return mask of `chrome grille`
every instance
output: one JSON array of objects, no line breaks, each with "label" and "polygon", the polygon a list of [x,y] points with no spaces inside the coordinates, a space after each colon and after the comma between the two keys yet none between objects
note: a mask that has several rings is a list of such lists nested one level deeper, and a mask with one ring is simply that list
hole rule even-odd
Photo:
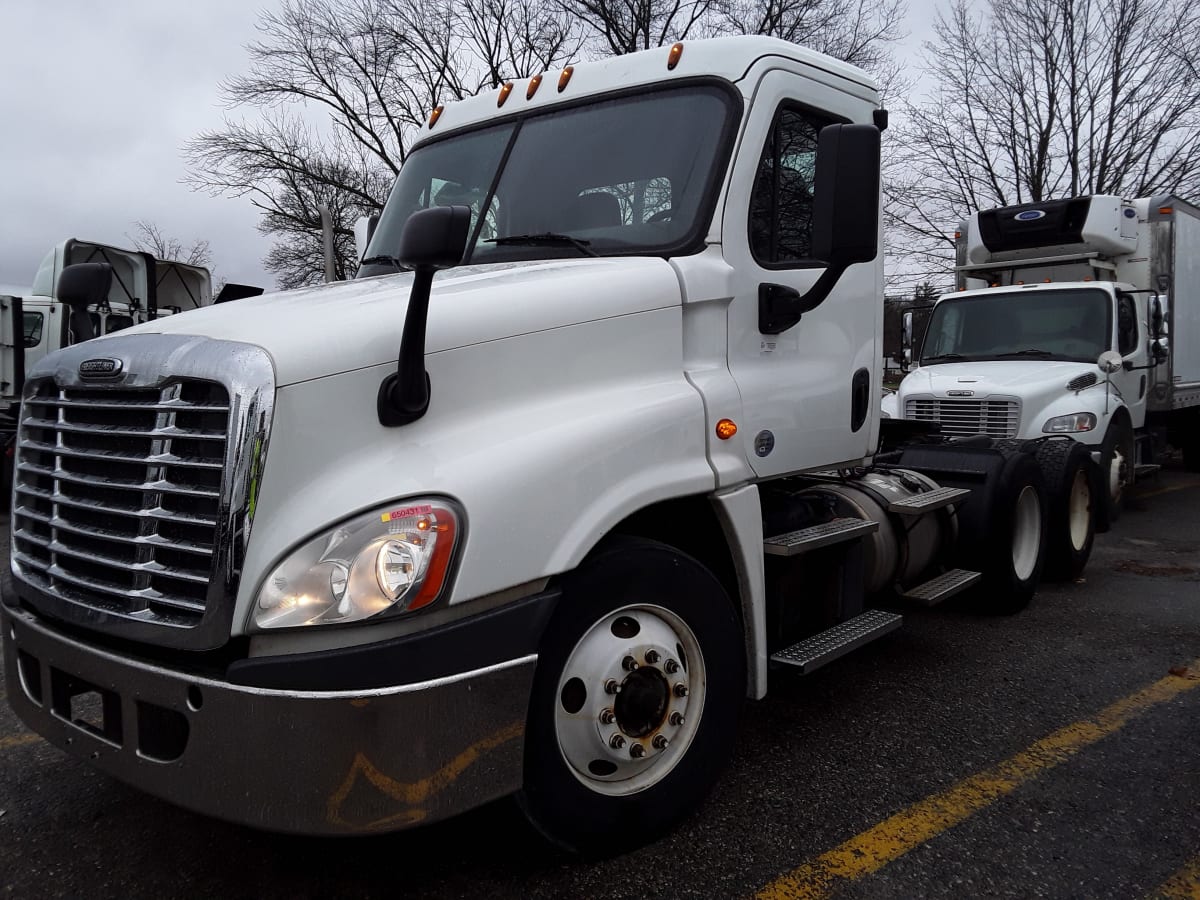
[{"label": "chrome grille", "polygon": [[61,387],[49,379],[30,383],[23,406],[15,474],[12,553],[26,580],[43,590],[97,610],[135,616],[145,622],[179,626],[193,626],[203,618],[214,571],[231,408],[228,389],[213,380],[177,379],[152,388]]},{"label": "chrome grille", "polygon": [[905,418],[941,423],[941,433],[953,436],[984,435],[995,438],[1011,438],[1017,435],[1020,422],[1020,403],[1014,400],[934,399],[909,398],[906,402]]}]

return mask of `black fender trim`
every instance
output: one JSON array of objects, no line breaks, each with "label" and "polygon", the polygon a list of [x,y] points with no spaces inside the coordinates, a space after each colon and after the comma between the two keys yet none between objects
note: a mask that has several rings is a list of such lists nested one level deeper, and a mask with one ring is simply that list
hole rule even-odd
[{"label": "black fender trim", "polygon": [[560,589],[551,589],[470,617],[424,631],[366,645],[303,653],[241,659],[230,664],[225,675],[230,683],[268,689],[306,691],[344,691],[376,689],[418,683],[491,666],[536,653],[543,632],[561,597]]}]

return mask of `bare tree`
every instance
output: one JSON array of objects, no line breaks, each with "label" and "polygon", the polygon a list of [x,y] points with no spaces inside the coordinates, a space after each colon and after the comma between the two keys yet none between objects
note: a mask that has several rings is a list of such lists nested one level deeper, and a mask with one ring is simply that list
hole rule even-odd
[{"label": "bare tree", "polygon": [[934,40],[926,45],[924,56],[932,92],[928,98],[901,110],[898,149],[889,162],[888,232],[904,246],[909,278],[923,279],[950,270],[955,225],[971,210],[1094,193],[1142,196],[1160,192],[1196,193],[1200,179],[1200,7],[1186,0],[992,0],[980,16],[966,0],[956,0],[938,17]]},{"label": "bare tree", "polygon": [[322,271],[319,205],[325,202],[334,213],[336,266],[339,277],[353,275],[353,220],[379,210],[412,140],[437,104],[471,95],[529,71],[540,71],[566,60],[579,46],[578,28],[566,27],[532,0],[287,0],[279,10],[263,16],[261,40],[250,46],[251,71],[225,84],[228,103],[256,115],[199,136],[186,147],[191,185],[215,193],[248,197],[263,214],[259,229],[280,239],[265,262],[284,288],[320,281]]},{"label": "bare tree", "polygon": [[710,14],[719,9],[721,0],[560,0],[562,11],[586,25],[592,39],[600,41],[599,55],[620,55],[647,49],[686,38],[696,30],[711,24]]},{"label": "bare tree", "polygon": [[211,267],[212,256],[208,239],[197,239],[185,248],[182,242],[177,238],[167,236],[156,223],[149,220],[139,220],[134,223],[135,235],[129,236],[137,250],[150,253],[158,259],[178,261],[188,265]]}]

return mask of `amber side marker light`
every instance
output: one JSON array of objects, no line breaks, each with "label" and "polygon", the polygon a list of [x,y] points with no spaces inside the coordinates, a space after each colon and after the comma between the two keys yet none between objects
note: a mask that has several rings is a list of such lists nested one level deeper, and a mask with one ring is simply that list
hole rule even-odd
[{"label": "amber side marker light", "polygon": [[726,418],[720,420],[715,427],[716,435],[722,440],[727,440],[733,437],[737,432],[737,425],[731,420]]},{"label": "amber side marker light", "polygon": [[508,82],[501,87],[496,105],[499,107],[503,106],[511,93],[513,88],[513,82]]},{"label": "amber side marker light", "polygon": [[557,90],[561,93],[565,90],[573,74],[574,70],[574,66],[567,66],[562,71],[559,78]]},{"label": "amber side marker light", "polygon": [[538,74],[531,79],[527,88],[526,97],[527,100],[531,100],[540,86],[543,79],[543,74]]},{"label": "amber side marker light", "polygon": [[445,107],[439,105],[432,110],[428,122],[428,127],[432,129],[440,117]]},{"label": "amber side marker light", "polygon": [[1169,206],[1163,206],[1158,209],[1159,215],[1169,215],[1173,214],[1173,207]]},{"label": "amber side marker light", "polygon": [[677,66],[683,51],[683,43],[675,43],[670,49],[668,57],[668,70],[673,70]]}]

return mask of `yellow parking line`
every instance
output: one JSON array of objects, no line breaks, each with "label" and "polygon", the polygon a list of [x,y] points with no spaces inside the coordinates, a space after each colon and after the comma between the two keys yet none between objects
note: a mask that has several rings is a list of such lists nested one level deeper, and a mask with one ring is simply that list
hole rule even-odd
[{"label": "yellow parking line", "polygon": [[8,737],[0,738],[0,751],[3,751],[30,744],[43,740],[40,736],[32,733],[26,733]]},{"label": "yellow parking line", "polygon": [[841,884],[867,876],[956,825],[1027,782],[1071,758],[1077,752],[1118,731],[1133,718],[1200,685],[1200,658],[1185,667],[1172,670],[1172,674],[1106,707],[1093,717],[1070,724],[1005,760],[895,814],[835,848],[773,880],[755,895],[762,900],[791,900],[826,897]]},{"label": "yellow parking line", "polygon": [[1196,856],[1164,882],[1151,896],[1163,900],[1200,900],[1200,856]]},{"label": "yellow parking line", "polygon": [[1142,499],[1172,492],[1200,487],[1200,480],[1197,480],[1169,486],[1150,491],[1141,492],[1137,492],[1135,496],[1139,499]]}]

